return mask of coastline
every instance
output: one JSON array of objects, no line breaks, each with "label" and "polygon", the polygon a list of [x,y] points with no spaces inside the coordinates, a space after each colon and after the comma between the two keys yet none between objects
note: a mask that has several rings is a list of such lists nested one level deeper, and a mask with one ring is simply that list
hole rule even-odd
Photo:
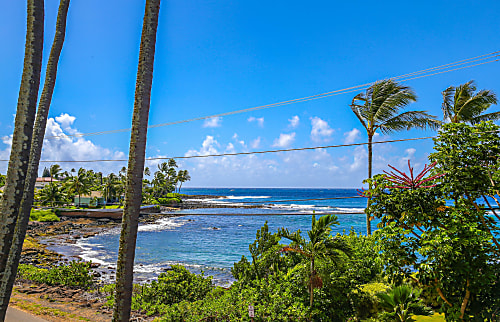
[{"label": "coastline", "polygon": [[[83,211],[78,215],[60,216],[60,222],[30,222],[28,227],[27,238],[31,238],[43,247],[41,249],[33,247],[24,249],[20,263],[46,267],[76,260],[87,261],[83,253],[82,245],[85,240],[96,235],[109,232],[113,230],[120,229],[121,219],[117,219],[116,212],[108,212],[109,216],[87,216],[88,211]],[[232,204],[206,203],[206,199],[225,199],[225,196],[200,195],[194,196],[190,195],[183,198],[189,201],[170,206],[160,206],[158,211],[141,212],[139,219],[139,225],[152,225],[164,219],[187,216],[177,211],[186,209],[229,208],[262,208],[261,204],[246,207],[238,204]],[[106,265],[94,260],[91,265],[102,284],[114,283],[116,266],[112,265]],[[150,282],[150,279],[140,278],[134,280],[140,283]],[[138,268],[144,266],[139,263]]]},{"label": "coastline", "polygon": [[[98,217],[88,217],[83,215],[74,217],[61,216],[59,222],[30,222],[23,248],[20,264],[28,264],[44,268],[69,262],[73,260],[84,260],[78,252],[77,242],[107,231],[120,228],[121,221],[112,216],[108,218]],[[15,285],[9,306],[25,311],[52,321],[79,321],[83,320],[100,321],[108,321],[111,317],[111,309],[105,305],[106,301],[106,295],[99,292],[72,287],[40,285],[28,280],[16,279]],[[161,206],[161,212],[141,213],[139,221],[143,224],[149,224],[154,223],[163,218],[181,217],[185,215],[175,213],[183,207],[169,207]],[[102,286],[114,282],[114,267],[101,265],[92,261],[92,268],[94,276],[98,278],[98,285]],[[201,200],[190,202],[189,209],[196,209],[196,204],[204,209],[202,200],[207,197],[214,198],[214,196],[203,196],[196,198],[191,198]],[[147,321],[153,320],[139,312],[132,312],[132,317]]]},{"label": "coastline", "polygon": [[[147,252],[158,249],[165,252],[154,258],[136,258],[134,282],[140,284],[152,281],[161,273],[170,269],[170,265],[179,264],[196,274],[203,272],[214,277],[212,281],[219,286],[228,287],[233,283],[230,267],[244,255],[248,256],[248,245],[253,242],[256,232],[268,219],[271,228],[274,221],[274,230],[284,225],[294,229],[299,228],[305,231],[310,225],[310,215],[314,213],[347,211],[352,208],[358,213],[362,213],[360,206],[355,204],[322,203],[324,204],[297,203],[295,199],[312,198],[294,195],[284,196],[281,192],[274,195],[270,193],[235,191],[226,196],[202,194],[183,196],[182,203],[157,206],[159,213],[141,212],[139,231],[142,231],[143,247]],[[74,260],[91,261],[93,270],[100,286],[115,282],[115,265],[114,260],[121,220],[116,218],[88,217],[85,210],[75,217],[64,216],[60,212],[60,222],[48,223],[31,222],[28,229],[28,236],[36,243],[40,243],[38,247],[27,247],[23,252],[21,263],[45,267]],[[27,281],[17,281],[17,295],[53,298],[57,301],[66,301],[68,307],[86,307],[107,317],[110,309],[104,306],[105,294],[101,294],[99,300],[84,290],[72,297],[74,291],[40,285],[35,288]],[[159,239],[160,244],[151,243],[144,245],[144,240]],[[281,201],[288,198],[292,199],[288,203],[282,204],[272,201]],[[285,216],[262,217],[276,213],[285,214]],[[172,246],[177,252],[184,254],[180,257],[172,253]],[[171,258],[168,260],[154,261],[159,258]],[[300,213],[307,216],[292,216]],[[242,216],[250,215],[242,220]],[[238,244],[244,246],[234,248]]]}]

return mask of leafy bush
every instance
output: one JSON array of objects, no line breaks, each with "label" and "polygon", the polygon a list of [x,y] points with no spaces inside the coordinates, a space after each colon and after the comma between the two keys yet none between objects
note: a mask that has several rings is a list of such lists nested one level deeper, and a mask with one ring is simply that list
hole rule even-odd
[{"label": "leafy bush", "polygon": [[290,289],[291,283],[283,283],[281,279],[271,277],[266,281],[264,278],[257,283],[261,284],[254,287],[246,286],[242,287],[237,283],[233,284],[231,288],[226,290],[219,287],[214,289],[202,300],[194,302],[188,302],[184,301],[166,308],[162,315],[162,321],[248,321],[248,307],[251,303],[254,307],[256,321],[306,321],[309,315],[308,309],[300,300],[298,301]]},{"label": "leafy bush", "polygon": [[56,266],[49,269],[41,268],[32,265],[20,264],[17,273],[19,278],[21,278],[44,284],[51,285],[73,286],[87,288],[94,285],[95,279],[90,267],[92,263],[77,261],[73,261],[68,264]]},{"label": "leafy bush", "polygon": [[[205,277],[203,274],[199,275],[189,272],[186,268],[180,265],[173,265],[171,270],[158,276],[158,280],[145,285],[134,284],[133,289],[132,306],[132,310],[146,312],[147,316],[162,313],[171,305],[181,302],[193,302],[203,299],[208,293],[214,289],[211,277]],[[107,306],[112,307],[114,303],[114,296],[115,284],[108,284],[99,289],[102,293],[109,293]]]},{"label": "leafy bush", "polygon": [[[309,312],[314,320],[335,320],[342,321],[352,317],[363,318],[378,314],[378,301],[374,294],[363,291],[363,285],[380,281],[384,263],[375,249],[375,237],[359,235],[352,231],[348,234],[338,235],[334,238],[342,243],[349,252],[349,256],[327,256],[317,259],[315,268],[322,281],[322,287],[314,289],[314,307],[309,311],[309,304],[310,298],[307,285],[310,278],[310,264],[307,258],[301,257],[295,252],[287,252],[287,256],[280,256],[278,251],[284,247],[280,244],[278,234],[269,233],[267,222],[257,233],[255,242],[250,245],[251,260],[244,257],[232,268],[233,276],[238,279],[238,283],[232,285],[231,292],[235,287],[241,293],[251,290],[258,295],[255,300],[255,308],[259,307],[261,316],[271,320],[299,320],[309,316]],[[292,308],[298,309],[292,314]],[[307,315],[302,314],[307,311]]]},{"label": "leafy bush", "polygon": [[184,196],[188,196],[186,194],[174,193],[167,193],[166,197],[169,198],[180,198]]},{"label": "leafy bush", "polygon": [[162,205],[173,205],[177,204],[182,203],[182,200],[180,198],[176,197],[173,197],[169,198],[158,198],[158,203]]},{"label": "leafy bush", "polygon": [[32,209],[30,215],[30,220],[32,221],[47,222],[51,222],[60,221],[60,218],[55,214],[54,210],[50,209]]},{"label": "leafy bush", "polygon": [[384,321],[386,319],[401,322],[405,322],[416,321],[410,316],[415,314],[420,315],[431,315],[433,312],[425,306],[419,297],[422,290],[412,288],[406,285],[402,285],[393,288],[386,293],[378,293],[377,295],[381,301],[381,305],[384,309],[386,311],[380,314]]}]

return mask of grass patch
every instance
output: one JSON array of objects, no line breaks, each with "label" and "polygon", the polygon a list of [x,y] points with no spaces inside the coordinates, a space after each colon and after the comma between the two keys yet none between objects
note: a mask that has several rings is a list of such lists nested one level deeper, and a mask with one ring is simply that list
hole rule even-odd
[{"label": "grass patch", "polygon": [[121,208],[121,205],[108,205],[110,206],[105,206],[104,209],[117,209]]},{"label": "grass patch", "polygon": [[32,237],[28,236],[27,235],[23,243],[23,249],[28,249],[39,248],[40,246],[38,242]]},{"label": "grass patch", "polygon": [[59,217],[55,214],[54,210],[50,209],[32,209],[30,215],[30,220],[32,221],[45,222],[55,222],[60,221]]},{"label": "grass patch", "polygon": [[428,322],[426,321],[433,322],[444,322],[445,320],[444,314],[436,313],[435,313],[431,316],[413,316],[414,320],[418,322]]}]

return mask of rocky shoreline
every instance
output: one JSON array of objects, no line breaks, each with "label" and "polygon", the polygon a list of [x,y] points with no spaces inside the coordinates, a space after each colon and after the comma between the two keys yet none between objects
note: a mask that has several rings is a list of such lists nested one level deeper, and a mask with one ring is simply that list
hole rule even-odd
[{"label": "rocky shoreline", "polygon": [[[32,265],[43,268],[47,268],[74,260],[81,260],[77,253],[70,256],[52,250],[62,246],[74,244],[79,240],[91,237],[111,229],[118,229],[122,221],[115,216],[105,217],[90,217],[82,214],[75,216],[60,216],[60,222],[30,222],[28,228],[20,263]],[[14,297],[17,303],[35,301],[49,301],[43,305],[51,305],[55,303],[62,303],[74,310],[90,310],[101,316],[105,320],[109,318],[110,310],[105,304],[105,294],[100,294],[97,290],[92,291],[69,287],[41,285],[36,285],[32,281],[17,279]],[[247,208],[247,206],[204,202],[205,199],[222,199],[226,197],[216,196],[186,196],[181,204],[157,207],[155,211],[141,211],[140,222],[145,223],[153,223],[162,218],[184,216],[184,214],[176,214],[177,210],[184,209],[219,208]],[[114,282],[114,267],[102,267],[97,263],[92,263],[95,277],[99,280],[98,285]],[[149,319],[136,312],[134,316],[145,321]],[[248,206],[248,208],[257,208],[262,206]],[[25,300],[35,296],[36,300]]]}]

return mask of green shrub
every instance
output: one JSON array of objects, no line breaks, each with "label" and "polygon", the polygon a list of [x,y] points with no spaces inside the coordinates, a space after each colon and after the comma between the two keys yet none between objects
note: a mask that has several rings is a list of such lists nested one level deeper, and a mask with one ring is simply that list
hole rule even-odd
[{"label": "green shrub", "polygon": [[32,221],[47,222],[51,222],[60,221],[60,219],[52,209],[32,209],[30,215],[30,220]]},{"label": "green shrub", "polygon": [[151,283],[139,287],[139,291],[133,296],[132,307],[135,310],[141,310],[146,311],[148,315],[156,314],[163,311],[166,306],[183,301],[191,302],[202,299],[213,287],[211,276],[207,278],[202,275],[197,275],[188,271],[185,267],[178,265],[173,265],[171,270],[158,276],[158,280]]},{"label": "green shrub", "polygon": [[32,281],[49,285],[54,285],[71,286],[87,288],[94,285],[95,279],[90,267],[92,263],[77,261],[73,261],[68,264],[56,266],[49,269],[41,268],[32,265],[20,264],[17,273],[19,278],[27,279]]},{"label": "green shrub", "polygon": [[158,198],[158,203],[162,205],[173,205],[177,204],[182,203],[182,200],[180,198],[176,197],[173,197],[169,198]]},{"label": "green shrub", "polygon": [[[188,271],[185,267],[178,265],[173,265],[171,270],[158,276],[158,280],[145,285],[134,284],[133,289],[132,306],[132,310],[145,312],[149,315],[154,315],[166,311],[170,305],[179,303],[184,301],[189,303],[203,299],[208,293],[214,289],[211,277],[205,277],[203,274],[197,275]],[[107,306],[112,307],[114,303],[114,296],[115,284],[109,284],[101,288],[100,291],[109,294],[107,298]]]},{"label": "green shrub", "polygon": [[254,307],[255,317],[255,321],[304,321],[308,320],[309,312],[308,308],[303,304],[301,300],[296,298],[294,294],[290,289],[291,283],[283,283],[279,280],[274,278],[269,278],[266,282],[265,278],[258,283],[262,284],[255,287],[246,286],[242,287],[236,282],[228,291],[219,287],[214,289],[202,300],[191,302],[184,301],[170,306],[166,308],[162,315],[161,321],[187,321],[191,322],[198,321],[249,321],[248,312],[248,307],[251,303]]}]

